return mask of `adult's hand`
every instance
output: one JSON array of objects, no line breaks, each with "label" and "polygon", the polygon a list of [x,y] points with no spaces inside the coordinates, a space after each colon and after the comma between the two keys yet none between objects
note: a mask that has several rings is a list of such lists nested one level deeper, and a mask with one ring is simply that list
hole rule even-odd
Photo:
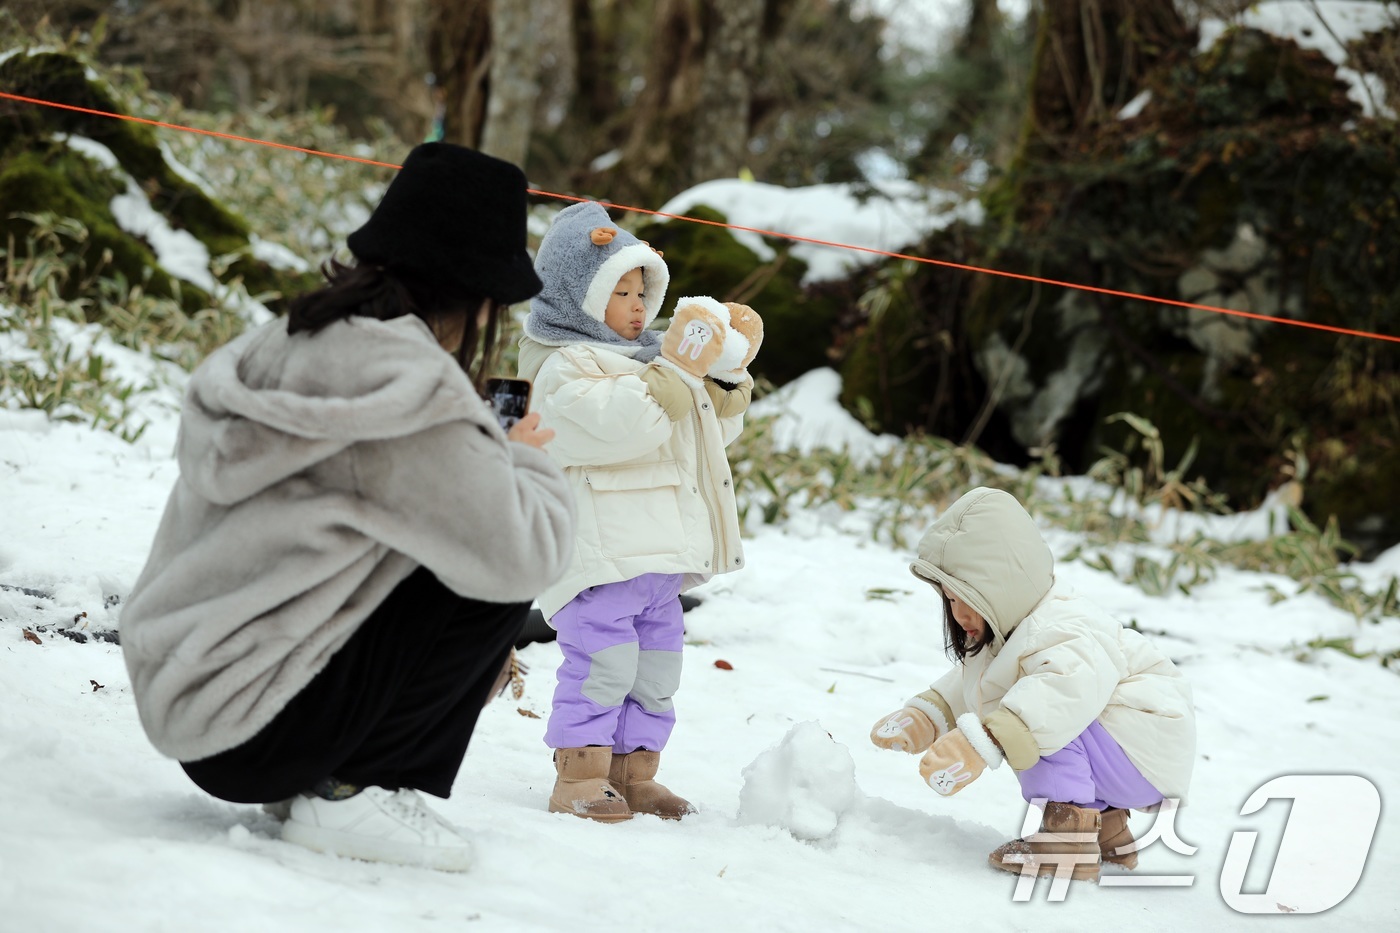
[{"label": "adult's hand", "polygon": [[556,435],[553,429],[540,427],[540,412],[530,412],[513,425],[507,433],[507,439],[541,449]]}]

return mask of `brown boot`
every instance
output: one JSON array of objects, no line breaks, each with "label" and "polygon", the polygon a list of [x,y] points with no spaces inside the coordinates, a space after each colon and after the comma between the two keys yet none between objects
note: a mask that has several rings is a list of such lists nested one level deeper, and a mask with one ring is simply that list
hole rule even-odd
[{"label": "brown boot", "polygon": [[1122,852],[1118,851],[1131,845],[1134,839],[1128,827],[1129,810],[1117,808],[1110,808],[1102,811],[1098,843],[1103,861],[1120,865],[1130,870],[1137,866],[1138,859],[1136,850]]},{"label": "brown boot", "polygon": [[634,813],[650,813],[665,819],[678,819],[697,811],[690,803],[654,780],[659,764],[659,751],[638,750],[625,755],[613,755],[609,775],[611,783],[621,790],[628,805]]},{"label": "brown boot", "polygon": [[612,822],[630,819],[632,813],[626,802],[608,780],[608,771],[612,754],[609,746],[572,747],[555,750],[554,761],[558,776],[549,801],[548,811],[566,813],[603,822]]},{"label": "brown boot", "polygon": [[1060,865],[1073,865],[1070,877],[1074,880],[1098,880],[1100,864],[1099,834],[1101,827],[1100,811],[1059,802],[1046,803],[1040,831],[1026,839],[1017,839],[1001,845],[988,856],[993,868],[1019,874],[1025,864],[1033,864],[1037,875],[1054,875]]}]

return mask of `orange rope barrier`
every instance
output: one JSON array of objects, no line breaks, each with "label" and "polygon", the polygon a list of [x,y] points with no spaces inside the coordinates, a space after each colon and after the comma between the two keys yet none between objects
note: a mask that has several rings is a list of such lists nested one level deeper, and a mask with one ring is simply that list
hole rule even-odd
[{"label": "orange rope barrier", "polygon": [[[636,213],[754,233],[765,236],[826,247],[849,250],[965,271],[1128,299],[1322,331],[1342,335],[1400,343],[1400,336],[1379,333],[1165,298],[965,264],[741,225],[698,218],[603,201],[598,201],[605,207]],[[159,127],[381,167],[399,169],[400,165],[251,138],[21,96],[0,91],[1,98]],[[579,202],[594,199],[528,188],[530,194],[559,200]]]},{"label": "orange rope barrier", "polygon": [[[887,251],[876,248],[842,243],[792,234],[621,205],[602,201],[606,207],[721,227],[823,246],[866,252],[887,257],[912,261],[949,268],[1125,298],[1325,331],[1340,334],[1400,343],[1400,336],[1389,335],[1202,304],[1158,297],[1018,273]],[[589,199],[540,191],[531,191],[537,194],[568,200],[580,201]]]}]

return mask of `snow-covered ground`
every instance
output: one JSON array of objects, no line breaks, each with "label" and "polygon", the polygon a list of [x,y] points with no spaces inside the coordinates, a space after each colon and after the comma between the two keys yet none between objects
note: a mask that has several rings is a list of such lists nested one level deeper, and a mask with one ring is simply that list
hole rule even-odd
[{"label": "snow-covered ground", "polygon": [[[63,341],[107,358],[111,378],[150,389],[133,397],[150,426],[131,446],[108,433],[0,406],[0,933],[139,931],[725,931],[1248,930],[1269,923],[1309,929],[1400,930],[1400,903],[1387,874],[1400,856],[1396,819],[1385,808],[1400,789],[1400,677],[1377,662],[1315,645],[1349,638],[1360,652],[1400,649],[1400,620],[1362,624],[1315,594],[1274,600],[1297,586],[1281,577],[1227,570],[1190,592],[1151,597],[1079,562],[1063,562],[1058,575],[1161,642],[1194,685],[1200,738],[1192,798],[1173,824],[1179,842],[1149,845],[1135,873],[1109,867],[1101,885],[1074,884],[1062,898],[1046,880],[1018,893],[1018,879],[987,867],[986,852],[1022,831],[1028,810],[1004,767],[953,798],[940,798],[918,779],[917,758],[876,750],[866,739],[871,724],[945,671],[936,599],[907,572],[908,555],[849,532],[861,522],[821,511],[798,512],[783,525],[750,528],[746,570],[708,583],[703,604],[687,616],[689,645],[675,731],[660,777],[702,810],[679,824],[644,818],[608,827],[545,811],[554,772],[542,739],[559,653],[552,643],[529,646],[524,697],[497,699],[485,713],[444,814],[475,833],[480,864],[465,876],[334,859],[280,842],[277,823],[259,809],[209,799],[145,742],[114,635],[177,471],[171,455],[181,374],[75,325],[54,322]],[[840,185],[795,192],[726,180],[684,192],[662,209],[679,214],[703,199],[746,226],[894,251],[955,216],[975,222],[976,205],[891,184],[864,205]],[[885,444],[836,407],[836,374],[819,370],[761,407],[787,411],[773,435],[789,445],[845,444],[872,451]],[[1330,31],[1302,18],[1314,4],[1255,3],[1244,21],[1268,29],[1280,22],[1331,55],[1332,32],[1348,37],[1397,5],[1322,2]],[[130,194],[125,220],[162,234],[162,262],[197,281],[208,257],[154,223],[137,194]],[[1259,534],[1275,504],[1252,514],[1162,524],[1225,536]],[[800,247],[814,281],[875,257],[808,243]],[[1375,590],[1400,573],[1400,547],[1353,569]],[[1046,537],[1062,556],[1080,543],[1074,534],[1050,529]],[[30,353],[12,335],[0,349],[12,361]],[[1259,808],[1250,797],[1271,782],[1279,798]],[[1138,836],[1154,828],[1152,815],[1133,816]],[[761,257],[768,249],[755,233],[742,238]],[[1249,833],[1257,833],[1252,861],[1242,861]],[[1088,481],[1066,481],[1082,497]]]},{"label": "snow-covered ground", "polygon": [[[663,757],[662,778],[702,809],[680,824],[647,817],[607,827],[545,811],[553,770],[542,736],[559,655],[553,643],[529,646],[525,696],[499,698],[485,712],[444,813],[476,834],[479,864],[464,876],[321,856],[279,841],[277,823],[259,809],[209,799],[146,743],[117,646],[97,636],[118,627],[121,603],[141,567],[177,467],[169,455],[175,418],[166,393],[155,393],[144,414],[154,422],[136,444],[31,412],[0,410],[0,927],[0,931],[335,931],[854,930],[1258,929],[1268,921],[1231,909],[1220,881],[1235,832],[1260,834],[1248,874],[1223,886],[1237,906],[1266,910],[1283,928],[1400,930],[1400,904],[1387,874],[1400,856],[1395,817],[1383,808],[1400,790],[1400,678],[1373,660],[1303,647],[1315,639],[1352,636],[1389,651],[1400,645],[1400,621],[1362,625],[1314,595],[1271,603],[1263,575],[1231,571],[1185,595],[1151,598],[1075,561],[1062,564],[1059,575],[1158,639],[1195,686],[1200,738],[1192,798],[1174,823],[1182,855],[1160,840],[1145,850],[1138,871],[1105,870],[1105,884],[1073,884],[1064,900],[1053,900],[1048,880],[1018,901],[1016,878],[988,868],[985,853],[1020,832],[1027,810],[1007,769],[992,772],[955,798],[940,798],[919,781],[916,757],[876,750],[866,739],[870,724],[945,671],[935,599],[906,569],[908,555],[838,531],[830,515],[803,512],[784,526],[751,529],[747,570],[708,583],[703,604],[687,616],[689,642],[675,735]],[[859,430],[829,407],[831,373],[790,395],[803,430],[859,444]],[[1287,799],[1242,815],[1249,796],[1274,778],[1318,774]],[[1383,811],[1360,883],[1337,907],[1311,916],[1348,889],[1369,834],[1374,785]],[[1360,570],[1376,581],[1400,572],[1398,549]],[[1051,545],[1063,555],[1076,539],[1052,530]],[[1154,817],[1136,813],[1133,828],[1146,833]]]}]

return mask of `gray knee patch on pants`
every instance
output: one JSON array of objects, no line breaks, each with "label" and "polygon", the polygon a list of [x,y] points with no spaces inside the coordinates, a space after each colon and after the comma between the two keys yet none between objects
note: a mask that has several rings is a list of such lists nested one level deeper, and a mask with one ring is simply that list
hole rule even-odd
[{"label": "gray knee patch on pants", "polygon": [[660,713],[673,709],[672,696],[679,685],[682,667],[682,654],[678,651],[656,650],[641,650],[639,654],[635,683],[631,687],[630,694],[647,712]]},{"label": "gray knee patch on pants", "polygon": [[621,705],[638,675],[638,663],[639,647],[636,642],[629,642],[602,649],[590,655],[589,673],[580,690],[583,696],[602,706],[613,707]]}]

